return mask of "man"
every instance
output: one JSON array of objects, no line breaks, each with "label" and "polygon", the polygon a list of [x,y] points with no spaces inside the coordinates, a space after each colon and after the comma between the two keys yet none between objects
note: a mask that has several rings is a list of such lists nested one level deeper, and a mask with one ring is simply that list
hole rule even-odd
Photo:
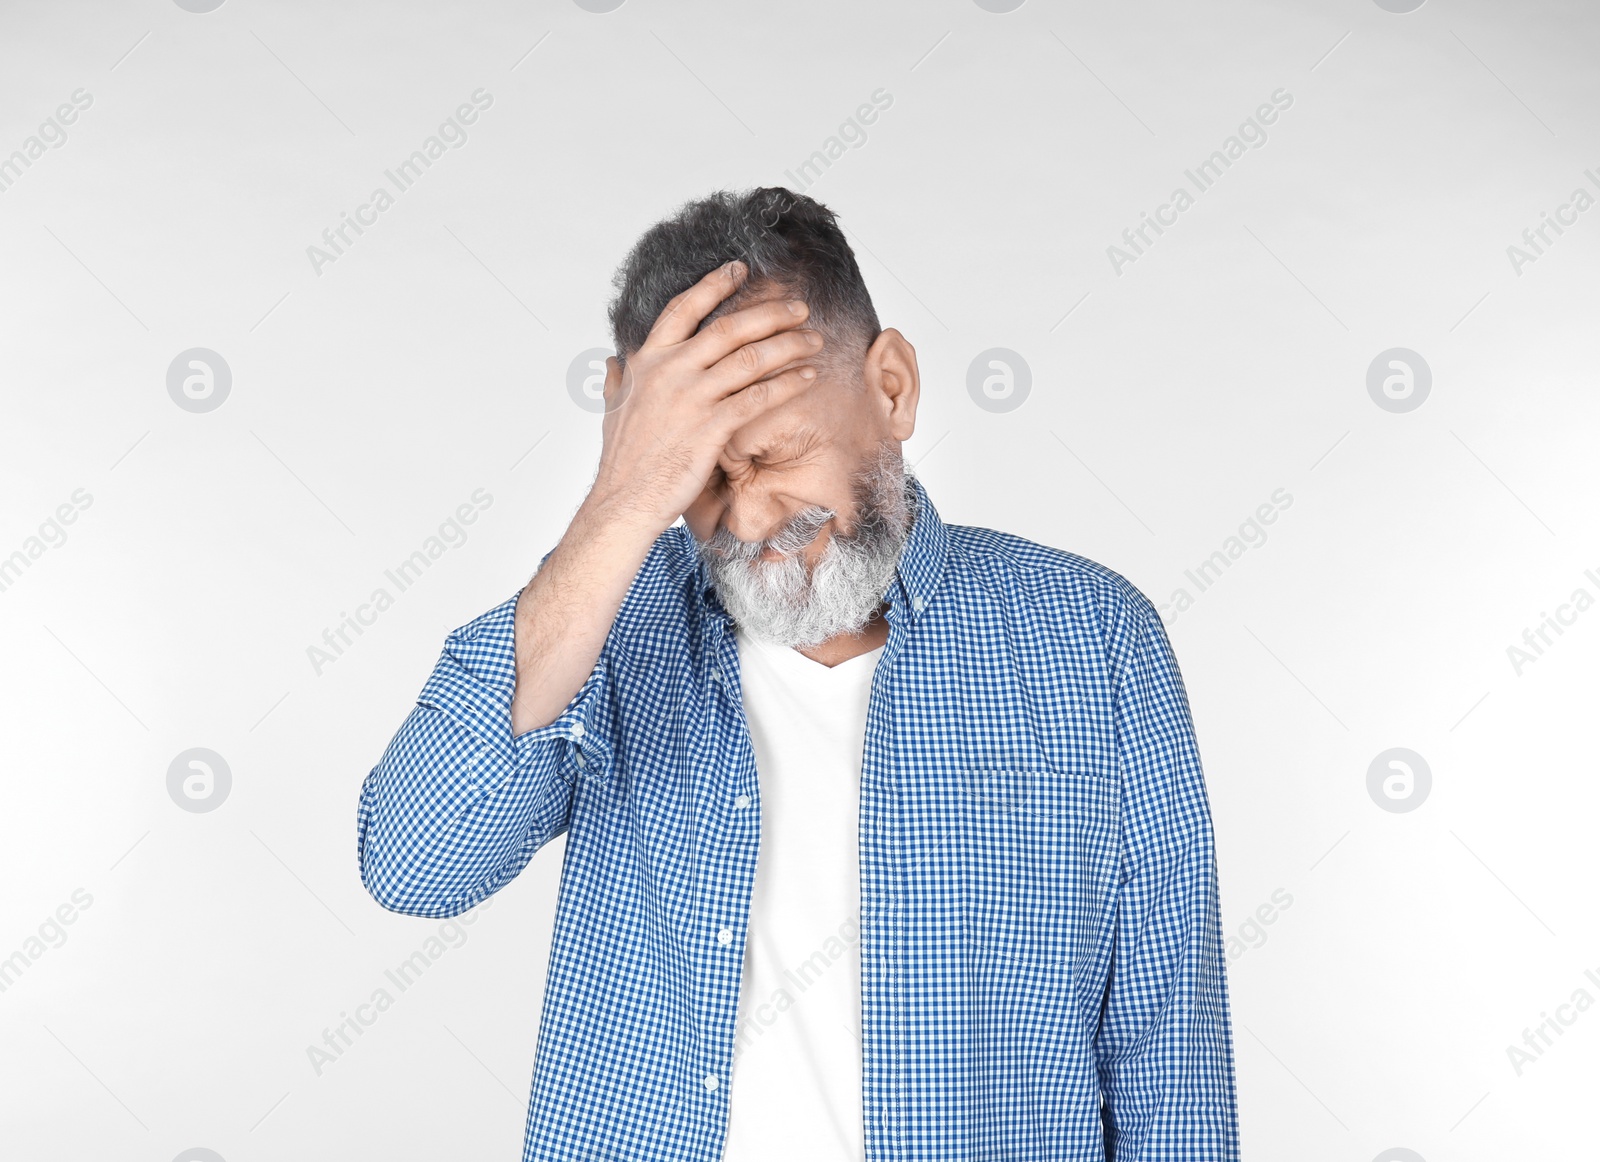
[{"label": "man", "polygon": [[1100,1159],[1205,1162],[1238,1158],[1232,1058],[1209,806],[1182,679],[1153,605],[1121,576],[1086,559],[986,529],[946,525],[899,455],[913,428],[921,383],[913,347],[879,322],[848,244],[825,206],[778,188],[693,202],[644,234],[617,274],[600,469],[566,533],[520,593],[452,633],[416,705],[361,790],[358,849],[363,884],[387,909],[430,918],[460,914],[504,886],[557,834],[567,837],[523,1158],[532,1160]]}]

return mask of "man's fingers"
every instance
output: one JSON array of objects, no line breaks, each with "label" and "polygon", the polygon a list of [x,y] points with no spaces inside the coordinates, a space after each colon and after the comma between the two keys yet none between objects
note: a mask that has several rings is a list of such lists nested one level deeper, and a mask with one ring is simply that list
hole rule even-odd
[{"label": "man's fingers", "polygon": [[743,284],[748,274],[748,266],[736,260],[712,271],[694,285],[671,300],[656,321],[646,342],[661,345],[671,345],[681,343],[693,336],[702,321],[720,303]]},{"label": "man's fingers", "polygon": [[773,375],[788,364],[814,357],[821,351],[824,342],[819,332],[808,330],[784,332],[765,339],[740,346],[707,371],[706,380],[717,398],[725,397]]},{"label": "man's fingers", "polygon": [[761,414],[779,407],[814,385],[816,378],[816,368],[801,366],[755,382],[729,396],[716,405],[715,412],[719,425],[728,436]]},{"label": "man's fingers", "polygon": [[804,301],[778,299],[750,305],[714,319],[684,344],[686,353],[691,353],[694,364],[704,368],[710,368],[743,346],[803,325],[809,315],[809,307]]}]

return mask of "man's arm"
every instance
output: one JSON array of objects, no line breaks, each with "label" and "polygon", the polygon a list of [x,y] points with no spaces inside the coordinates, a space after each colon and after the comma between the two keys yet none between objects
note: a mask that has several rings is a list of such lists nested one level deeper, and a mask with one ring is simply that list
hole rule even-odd
[{"label": "man's arm", "polygon": [[742,264],[729,264],[670,301],[624,374],[617,359],[608,360],[602,455],[594,486],[561,540],[520,595],[451,634],[421,697],[363,786],[358,813],[358,861],[364,886],[385,908],[422,916],[458,915],[506,884],[566,825],[574,779],[589,765],[603,771],[609,765],[616,723],[608,692],[605,646],[627,591],[656,538],[700,495],[733,431],[758,415],[792,398],[816,376],[813,366],[790,365],[817,355],[823,344],[818,332],[800,329],[809,313],[804,303],[764,302],[698,325],[747,276]]},{"label": "man's arm", "polygon": [[385,908],[405,914],[438,917],[461,914],[509,882],[544,844],[564,830],[576,781],[585,767],[601,774],[609,769],[613,722],[606,660],[598,657],[582,688],[559,715],[539,729],[513,734],[512,721],[518,606],[526,590],[451,633],[418,701],[363,784],[358,811],[358,858],[362,884]]},{"label": "man's arm", "polygon": [[615,725],[603,648],[611,626],[657,532],[595,489],[581,506],[563,538],[519,595],[451,634],[418,702],[363,785],[358,815],[358,851],[363,884],[384,907],[410,915],[459,915],[512,880],[542,846],[564,830],[575,781],[583,772],[608,773]]},{"label": "man's arm", "polygon": [[1112,1159],[1154,1162],[1237,1162],[1238,1152],[1233,1060],[1212,825],[1186,692],[1163,625],[1146,600],[1127,609],[1118,650],[1122,660],[1116,706],[1122,785],[1122,856],[1112,971],[1096,1042],[1101,1087],[1111,1124]]}]

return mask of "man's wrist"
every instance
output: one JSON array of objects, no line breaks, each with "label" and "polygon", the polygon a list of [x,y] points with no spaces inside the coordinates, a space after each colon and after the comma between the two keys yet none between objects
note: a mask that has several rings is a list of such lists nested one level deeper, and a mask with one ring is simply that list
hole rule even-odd
[{"label": "man's wrist", "polygon": [[626,490],[596,485],[583,501],[574,524],[581,524],[584,535],[591,538],[600,535],[626,542],[634,541],[650,545],[677,518],[664,519]]}]

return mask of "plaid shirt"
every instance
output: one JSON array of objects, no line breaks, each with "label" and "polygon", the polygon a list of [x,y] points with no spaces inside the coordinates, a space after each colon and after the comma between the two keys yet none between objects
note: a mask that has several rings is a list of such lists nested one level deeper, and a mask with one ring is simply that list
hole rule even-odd
[{"label": "plaid shirt", "polygon": [[[1237,1160],[1238,1150],[1232,1054],[1211,820],[1185,689],[1162,624],[1148,599],[1118,574],[1081,557],[988,529],[945,525],[916,480],[916,518],[887,596],[890,633],[871,690],[860,790],[859,853],[863,1132],[867,1160]],[[526,1127],[525,1162],[718,1162],[723,1146],[750,899],[762,825],[762,796],[741,703],[737,642],[685,525],[662,533],[632,584],[590,678],[553,724],[512,736],[515,596],[450,634],[421,696],[360,791],[357,852],[363,885],[386,909],[427,918],[458,915],[508,884],[551,838],[568,835]]]}]

